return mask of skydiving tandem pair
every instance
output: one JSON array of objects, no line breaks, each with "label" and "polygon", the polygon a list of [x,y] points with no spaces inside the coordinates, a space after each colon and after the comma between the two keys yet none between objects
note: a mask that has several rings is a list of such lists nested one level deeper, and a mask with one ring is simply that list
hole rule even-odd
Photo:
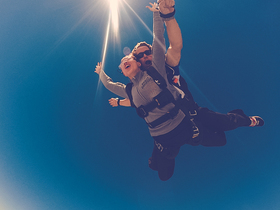
[{"label": "skydiving tandem pair", "polygon": [[[233,130],[239,127],[249,126],[253,127],[258,126],[263,126],[264,122],[262,118],[257,116],[249,117],[240,109],[233,110],[225,114],[214,112],[206,108],[200,107],[194,100],[184,79],[178,74],[181,55],[182,43],[181,31],[174,17],[174,1],[172,0],[160,0],[158,12],[155,4],[151,4],[152,7],[148,7],[153,13],[153,28],[154,38],[152,46],[145,42],[141,42],[136,45],[130,55],[124,57],[121,61],[120,67],[124,76],[128,77],[132,83],[126,85],[118,82],[114,82],[102,69],[102,64],[98,63],[95,70],[105,87],[113,93],[126,99],[121,100],[117,99],[110,99],[110,105],[115,106],[122,105],[135,107],[139,116],[144,119],[154,140],[154,146],[152,155],[149,159],[149,167],[157,172],[160,179],[165,181],[171,178],[174,172],[175,162],[175,158],[178,154],[181,146],[187,144],[195,146],[200,145],[209,147],[218,146],[224,146],[226,143],[225,131]],[[166,49],[164,36],[164,21],[170,45],[165,56]],[[164,14],[173,14],[167,18],[163,15],[160,16],[160,12]]]}]

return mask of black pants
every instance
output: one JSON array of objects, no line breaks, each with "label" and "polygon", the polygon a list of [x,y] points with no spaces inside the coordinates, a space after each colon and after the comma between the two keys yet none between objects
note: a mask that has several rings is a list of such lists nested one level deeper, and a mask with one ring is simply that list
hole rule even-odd
[{"label": "black pants", "polygon": [[251,122],[249,117],[244,114],[242,110],[238,109],[230,112],[226,114],[217,113],[212,111],[207,108],[203,108],[199,107],[197,111],[197,116],[194,117],[194,121],[198,127],[200,133],[198,137],[192,139],[192,125],[190,121],[186,117],[175,129],[168,133],[163,135],[154,137],[154,146],[153,150],[152,155],[149,159],[149,167],[154,170],[158,171],[159,178],[164,181],[165,181],[171,178],[174,172],[175,162],[175,158],[178,154],[181,146],[185,144],[189,144],[194,146],[201,145],[210,147],[217,146],[224,146],[226,143],[226,139],[224,131],[228,131],[244,126],[249,126]]}]

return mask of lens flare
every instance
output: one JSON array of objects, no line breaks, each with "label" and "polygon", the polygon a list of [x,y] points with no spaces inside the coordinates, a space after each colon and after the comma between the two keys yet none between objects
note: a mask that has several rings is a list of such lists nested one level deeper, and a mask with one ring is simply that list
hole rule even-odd
[{"label": "lens flare", "polygon": [[102,62],[104,65],[107,49],[109,36],[110,28],[110,21],[111,15],[109,15],[109,19],[107,27],[106,34],[104,42],[103,51]]},{"label": "lens flare", "polygon": [[153,32],[151,30],[146,24],[140,17],[133,9],[125,0],[122,1],[128,6],[128,7],[135,15],[140,21],[149,32],[152,36],[153,34]]},{"label": "lens flare", "polygon": [[118,34],[119,24],[118,9],[119,0],[109,0],[110,7],[111,19],[113,25],[114,31],[116,33],[114,33],[116,37]]}]

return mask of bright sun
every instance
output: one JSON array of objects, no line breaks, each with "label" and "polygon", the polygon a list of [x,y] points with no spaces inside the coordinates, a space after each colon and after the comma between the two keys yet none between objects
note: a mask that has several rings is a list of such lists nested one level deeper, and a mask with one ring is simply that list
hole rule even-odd
[{"label": "bright sun", "polygon": [[114,30],[115,35],[117,36],[117,34],[119,26],[119,22],[118,19],[119,21],[118,14],[118,8],[119,4],[118,6],[120,0],[108,0],[110,5],[111,18]]},{"label": "bright sun", "polygon": [[119,9],[120,3],[124,3],[136,16],[146,28],[150,33],[152,36],[152,32],[149,28],[139,16],[133,9],[126,1],[127,0],[107,0],[107,1],[109,5],[109,14],[108,23],[106,31],[106,34],[104,38],[103,52],[102,59],[103,66],[105,63],[105,59],[108,45],[110,32],[111,30],[117,40],[114,41],[120,42],[119,31]]}]

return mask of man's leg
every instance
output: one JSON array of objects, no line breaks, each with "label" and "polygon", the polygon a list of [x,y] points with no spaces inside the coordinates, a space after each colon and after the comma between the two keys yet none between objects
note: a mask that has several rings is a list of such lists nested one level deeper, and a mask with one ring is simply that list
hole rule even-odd
[{"label": "man's leg", "polygon": [[244,112],[240,109],[233,110],[225,114],[218,113],[212,111],[207,108],[199,108],[198,111],[197,120],[198,120],[206,127],[212,130],[217,131],[226,131],[235,129],[239,127],[246,126],[250,126],[251,124],[251,118],[244,114]]}]

